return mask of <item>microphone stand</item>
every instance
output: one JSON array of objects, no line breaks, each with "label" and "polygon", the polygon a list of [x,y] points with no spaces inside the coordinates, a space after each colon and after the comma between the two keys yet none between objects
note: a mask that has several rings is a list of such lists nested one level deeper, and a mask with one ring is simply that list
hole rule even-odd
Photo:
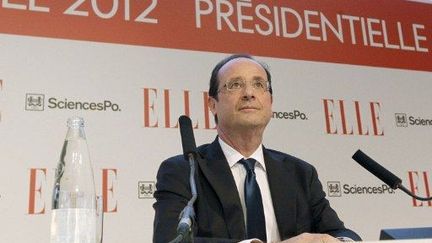
[{"label": "microphone stand", "polygon": [[396,188],[402,189],[401,190],[410,196],[418,200],[423,201],[431,201],[432,199],[432,197],[420,197],[416,195],[415,195],[409,190],[402,185],[400,185]]},{"label": "microphone stand", "polygon": [[192,242],[193,242],[193,237],[192,226],[195,221],[195,214],[193,205],[197,198],[197,193],[195,179],[194,175],[195,173],[195,162],[194,153],[189,153],[188,156],[190,168],[190,173],[189,180],[191,189],[192,197],[188,202],[188,203],[182,211],[179,216],[179,221],[177,229],[177,237],[173,240],[169,243]]}]

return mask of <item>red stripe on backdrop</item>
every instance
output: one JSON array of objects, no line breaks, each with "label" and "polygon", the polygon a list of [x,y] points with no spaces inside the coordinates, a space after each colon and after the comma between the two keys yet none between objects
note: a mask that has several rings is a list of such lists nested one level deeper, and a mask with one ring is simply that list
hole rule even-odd
[{"label": "red stripe on backdrop", "polygon": [[431,21],[432,5],[398,0],[312,0],[306,1],[284,0],[242,0],[236,1],[226,0],[73,0],[51,1],[47,0],[2,0],[0,10],[0,33],[126,44],[217,52],[247,52],[255,55],[295,59],[428,71],[432,71],[432,26]]}]

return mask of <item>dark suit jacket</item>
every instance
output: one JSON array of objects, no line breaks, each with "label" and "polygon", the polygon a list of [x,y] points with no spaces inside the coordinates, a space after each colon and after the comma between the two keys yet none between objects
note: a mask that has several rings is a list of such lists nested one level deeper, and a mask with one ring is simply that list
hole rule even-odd
[{"label": "dark suit jacket", "polygon": [[[280,152],[264,148],[263,152],[275,214],[281,239],[287,239],[305,232],[316,233],[327,233],[334,236],[345,236],[356,240],[360,240],[359,236],[352,231],[345,228],[342,222],[327,201],[314,167],[304,161]],[[199,153],[196,163],[196,178],[198,198],[195,203],[196,223],[193,229],[195,242],[236,242],[245,239],[244,215],[235,182],[228,164],[217,139],[213,143],[200,146],[198,149]],[[155,196],[156,200],[154,205],[155,213],[153,242],[165,243],[175,238],[179,215],[191,197],[189,182],[190,165],[181,155],[165,160],[161,165],[158,172]]]}]

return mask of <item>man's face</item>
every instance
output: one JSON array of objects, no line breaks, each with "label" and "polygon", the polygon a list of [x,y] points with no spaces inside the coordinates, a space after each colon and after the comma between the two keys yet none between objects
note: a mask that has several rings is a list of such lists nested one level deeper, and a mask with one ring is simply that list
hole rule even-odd
[{"label": "man's face", "polygon": [[[218,74],[219,86],[218,101],[212,97],[209,98],[209,107],[212,113],[218,117],[218,126],[223,130],[239,129],[264,128],[268,123],[272,114],[272,97],[269,91],[262,92],[252,87],[252,82],[259,80],[267,81],[267,76],[265,71],[261,65],[253,60],[246,58],[237,58],[228,62],[220,69]],[[230,91],[223,86],[231,80],[243,80],[246,84],[244,88]]]}]

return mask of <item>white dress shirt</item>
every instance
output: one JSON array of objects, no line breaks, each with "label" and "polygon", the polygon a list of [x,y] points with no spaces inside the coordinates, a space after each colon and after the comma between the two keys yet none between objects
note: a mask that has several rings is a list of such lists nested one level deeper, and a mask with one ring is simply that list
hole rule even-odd
[{"label": "white dress shirt", "polygon": [[[243,165],[237,162],[243,158],[245,159],[252,158],[256,160],[255,169],[256,179],[260,189],[262,197],[266,228],[267,242],[279,242],[280,238],[273,206],[272,199],[269,187],[262,147],[261,144],[254,153],[250,157],[246,158],[233,148],[227,144],[219,137],[218,140],[229,165],[236,184],[245,218],[245,226],[247,216],[246,211],[244,191],[244,184],[247,172]],[[249,241],[243,241],[241,242],[251,242]]]}]

